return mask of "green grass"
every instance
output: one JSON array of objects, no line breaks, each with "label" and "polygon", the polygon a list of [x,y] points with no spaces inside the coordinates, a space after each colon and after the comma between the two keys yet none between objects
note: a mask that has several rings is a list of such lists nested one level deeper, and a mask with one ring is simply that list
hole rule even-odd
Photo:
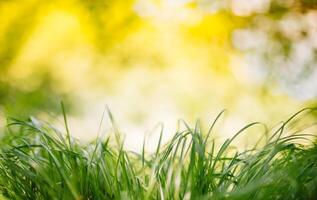
[{"label": "green grass", "polygon": [[[144,152],[138,153],[127,151],[123,148],[124,144],[116,127],[113,128],[115,137],[99,138],[88,144],[83,144],[71,137],[67,125],[66,115],[63,111],[66,127],[66,133],[64,134],[47,123],[38,121],[32,118],[28,121],[22,121],[15,119],[9,119],[6,134],[1,140],[0,157],[0,199],[130,199],[296,199],[317,199],[317,147],[315,141],[315,132],[308,131],[315,123],[302,127],[298,127],[294,125],[302,113],[313,112],[315,109],[304,109],[291,117],[266,133],[259,144],[250,149],[239,152],[232,147],[232,142],[246,131],[261,123],[253,123],[246,126],[233,137],[218,145],[213,136],[213,128],[222,113],[217,116],[209,130],[204,132],[198,122],[193,128],[184,122],[180,121],[184,128],[177,131],[169,143],[161,144],[162,133],[155,152],[151,154]],[[301,145],[302,141],[308,141],[307,145]],[[113,118],[109,111],[109,117],[113,122]]]}]

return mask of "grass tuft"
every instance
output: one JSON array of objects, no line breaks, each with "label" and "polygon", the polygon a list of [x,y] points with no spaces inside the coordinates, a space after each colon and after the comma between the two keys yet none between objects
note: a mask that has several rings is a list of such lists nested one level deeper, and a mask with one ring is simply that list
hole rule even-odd
[{"label": "grass tuft", "polygon": [[[232,148],[232,142],[247,130],[260,123],[251,123],[240,130],[231,138],[219,145],[212,137],[213,128],[223,112],[218,115],[207,132],[203,131],[198,121],[193,128],[183,121],[184,128],[177,131],[172,139],[166,144],[162,144],[163,126],[157,145],[156,151],[152,154],[145,154],[145,142],[141,154],[127,151],[123,148],[124,142],[119,136],[119,131],[115,125],[116,142],[111,141],[110,137],[104,138],[99,137],[99,132],[96,140],[88,144],[82,144],[70,136],[64,105],[62,109],[66,128],[65,134],[56,129],[49,124],[32,118],[28,122],[9,118],[7,133],[1,140],[0,157],[0,199],[138,199],[262,199],[317,199],[317,149],[315,137],[316,133],[308,131],[316,122],[310,126],[303,126],[296,130],[297,117],[308,112],[312,112],[316,109],[303,109],[267,133],[271,137],[263,137],[265,142],[256,142],[254,147],[240,152]],[[105,109],[114,124],[113,118],[108,108]],[[306,145],[301,144],[303,140],[308,141]]]}]

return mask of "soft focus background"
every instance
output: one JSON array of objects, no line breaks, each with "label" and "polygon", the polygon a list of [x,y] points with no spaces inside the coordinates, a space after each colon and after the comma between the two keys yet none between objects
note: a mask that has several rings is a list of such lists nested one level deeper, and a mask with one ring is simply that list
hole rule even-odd
[{"label": "soft focus background", "polygon": [[[225,108],[229,111],[218,137],[228,137],[248,122],[259,121],[273,124],[306,106],[315,106],[317,101],[317,0],[93,0],[53,0],[48,2],[37,0],[0,0],[0,124],[4,128],[6,116],[22,118],[33,116],[62,125],[61,118],[60,100],[64,101],[68,113],[71,132],[76,137],[83,140],[90,140],[96,136],[103,111],[108,104],[121,130],[125,135],[128,146],[135,149],[141,148],[144,135],[160,122],[164,122],[165,132],[164,138],[168,139],[177,126],[177,120],[181,118],[192,124],[199,118],[206,127],[218,113]],[[104,121],[103,130],[109,129],[110,125],[109,121]],[[151,134],[154,141],[158,137],[157,131]],[[246,136],[246,140],[256,136]]]}]

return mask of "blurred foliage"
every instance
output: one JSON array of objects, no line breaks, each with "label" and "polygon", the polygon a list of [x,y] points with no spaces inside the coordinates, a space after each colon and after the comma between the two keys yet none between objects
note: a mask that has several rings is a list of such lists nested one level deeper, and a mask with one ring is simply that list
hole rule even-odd
[{"label": "blurred foliage", "polygon": [[[298,105],[292,97],[314,103],[317,95],[316,83],[317,77],[317,24],[316,0],[285,0],[261,0],[257,1],[241,0],[224,1],[220,0],[161,1],[131,0],[72,0],[68,1],[56,0],[45,2],[37,0],[9,0],[0,2],[0,107],[4,114],[25,116],[48,112],[55,112],[59,110],[59,102],[62,98],[69,105],[80,110],[82,102],[99,103],[91,100],[89,96],[114,96],[113,102],[128,102],[116,105],[125,109],[142,108],[154,113],[162,112],[178,114],[178,109],[194,118],[201,112],[212,112],[212,106],[227,107],[234,105],[239,112],[244,112],[246,105],[255,112],[268,107],[273,111],[280,105],[287,103],[291,106]],[[138,114],[123,113],[137,122],[149,117],[138,110]],[[177,106],[169,104],[171,98]],[[154,103],[158,108],[152,110]],[[287,92],[288,96],[279,90]]]},{"label": "blurred foliage", "polygon": [[[69,41],[73,34],[76,37],[83,35],[98,51],[106,52],[107,49],[123,38],[128,34],[131,28],[137,24],[138,18],[136,14],[132,11],[133,2],[124,0],[119,1],[105,0],[94,1],[82,0],[64,1],[56,0],[45,3],[37,0],[25,1],[10,0],[0,2],[0,82],[0,104],[3,105],[4,111],[8,114],[24,116],[40,112],[53,111],[60,108],[58,102],[62,99],[65,101],[71,101],[67,94],[54,85],[58,84],[58,80],[54,76],[54,66],[44,66],[51,64],[49,60],[57,52],[77,45],[76,42],[82,43],[80,38],[74,41]],[[31,48],[37,48],[27,56],[35,56],[32,66],[25,65],[18,62],[19,57],[25,53],[24,48],[33,40],[39,40]],[[49,33],[42,28],[51,30],[51,35],[44,35]],[[43,62],[40,57],[46,57]],[[66,44],[60,44],[66,41]]]},{"label": "blurred foliage", "polygon": [[[237,9],[233,9],[233,13],[235,13],[248,20],[248,22],[243,28],[234,32],[233,35],[236,36],[234,43],[237,48],[245,52],[249,60],[249,65],[258,65],[267,71],[267,82],[270,83],[275,83],[285,90],[289,95],[303,100],[314,99],[317,94],[316,90],[317,64],[317,28],[316,24],[317,18],[317,1],[313,0],[302,0],[298,1],[288,0],[286,1],[272,0],[270,1],[257,1],[262,2],[261,6],[255,4],[249,7],[237,6]],[[243,3],[247,1],[240,0],[235,1]],[[271,88],[271,84],[267,85]]]}]

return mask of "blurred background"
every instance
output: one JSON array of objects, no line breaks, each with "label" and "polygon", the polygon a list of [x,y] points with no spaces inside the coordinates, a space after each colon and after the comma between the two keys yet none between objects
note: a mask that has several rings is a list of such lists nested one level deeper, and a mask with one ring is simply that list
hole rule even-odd
[{"label": "blurred background", "polygon": [[[234,132],[249,122],[259,121],[268,123],[277,122],[304,107],[317,105],[317,0],[93,0],[54,0],[47,2],[36,0],[1,0],[0,5],[0,123],[3,128],[8,116],[22,119],[32,116],[62,125],[60,104],[61,100],[65,103],[72,134],[79,139],[90,140],[96,136],[105,105],[109,106],[121,130],[125,135],[128,147],[137,148],[142,146],[144,134],[151,130],[160,122],[164,123],[165,139],[175,132],[178,119],[183,119],[192,125],[199,118],[205,126],[210,125],[215,116],[223,109],[229,110],[220,135],[229,138]],[[105,121],[104,130],[110,127],[109,121]]]}]

